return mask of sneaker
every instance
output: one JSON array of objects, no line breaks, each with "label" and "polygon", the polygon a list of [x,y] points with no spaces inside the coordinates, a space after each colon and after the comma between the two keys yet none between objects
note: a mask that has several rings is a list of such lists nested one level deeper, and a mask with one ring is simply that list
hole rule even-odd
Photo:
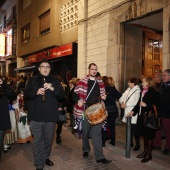
[{"label": "sneaker", "polygon": [[106,158],[102,158],[104,159],[96,160],[97,163],[108,164],[112,162],[111,160],[107,160]]},{"label": "sneaker", "polygon": [[78,126],[76,125],[75,124],[74,129],[78,129]]},{"label": "sneaker", "polygon": [[89,153],[88,152],[84,152],[83,155],[84,158],[88,158]]}]

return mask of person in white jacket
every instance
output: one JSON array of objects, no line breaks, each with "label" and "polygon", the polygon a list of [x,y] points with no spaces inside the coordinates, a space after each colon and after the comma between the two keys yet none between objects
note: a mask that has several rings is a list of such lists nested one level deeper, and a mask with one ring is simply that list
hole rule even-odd
[{"label": "person in white jacket", "polygon": [[[120,105],[121,103],[121,108],[124,109],[124,115],[122,121],[126,123],[127,121],[126,115],[132,110],[137,103],[139,99],[140,95],[140,90],[141,92],[139,85],[138,87],[138,82],[137,78],[130,78],[128,82],[128,87],[126,91],[121,95],[123,96],[119,99]],[[140,139],[138,135],[136,133],[137,125],[137,115],[131,118],[131,147],[133,147],[133,135],[135,139],[135,144],[134,151],[135,151],[139,150],[140,146]]]}]

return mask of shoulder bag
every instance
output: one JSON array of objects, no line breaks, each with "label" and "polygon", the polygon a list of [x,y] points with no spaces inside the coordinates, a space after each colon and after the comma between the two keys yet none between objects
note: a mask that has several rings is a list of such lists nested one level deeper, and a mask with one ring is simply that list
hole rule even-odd
[{"label": "shoulder bag", "polygon": [[151,111],[147,113],[146,111],[144,114],[144,126],[151,129],[158,130],[161,128],[160,123],[160,118],[158,118],[158,114],[157,109],[155,105],[153,105],[154,111],[155,112]]}]

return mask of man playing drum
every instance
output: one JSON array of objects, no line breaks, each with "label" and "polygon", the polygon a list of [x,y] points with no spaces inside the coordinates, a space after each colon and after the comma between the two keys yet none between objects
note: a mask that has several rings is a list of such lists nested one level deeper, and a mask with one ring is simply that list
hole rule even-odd
[{"label": "man playing drum", "polygon": [[111,160],[107,160],[104,156],[102,148],[102,136],[101,132],[102,126],[102,122],[95,125],[91,125],[88,121],[88,120],[84,114],[84,111],[89,107],[95,104],[102,102],[101,99],[104,100],[106,99],[105,89],[102,80],[97,77],[97,66],[95,63],[91,63],[88,68],[89,70],[89,75],[80,80],[78,84],[76,85],[73,96],[73,100],[75,101],[74,112],[75,116],[82,116],[82,138],[83,152],[83,156],[84,158],[88,158],[88,157],[90,149],[89,139],[88,141],[89,136],[90,128],[92,133],[92,141],[95,157],[97,163],[108,164],[112,162]]}]

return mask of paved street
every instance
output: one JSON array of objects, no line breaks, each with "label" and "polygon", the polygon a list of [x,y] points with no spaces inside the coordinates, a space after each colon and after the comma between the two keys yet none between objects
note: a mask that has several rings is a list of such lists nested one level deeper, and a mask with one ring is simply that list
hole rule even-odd
[{"label": "paved street", "polygon": [[[117,130],[117,137],[116,146],[111,146],[107,140],[106,147],[102,149],[104,150],[105,157],[112,160],[112,163],[108,165],[97,164],[94,159],[93,148],[90,154],[88,159],[84,159],[82,156],[81,143],[81,139],[79,139],[77,134],[71,134],[71,128],[68,128],[66,124],[64,125],[62,135],[62,140],[63,140],[62,144],[58,145],[54,141],[51,155],[50,159],[56,164],[52,167],[45,166],[43,170],[166,170],[170,169],[170,155],[163,155],[160,150],[153,150],[153,160],[148,163],[144,164],[140,163],[140,160],[136,158],[136,155],[140,153],[141,150],[136,152],[132,151],[131,154],[131,158],[125,158],[125,142],[124,144],[125,138],[125,126],[120,123],[116,126]],[[8,151],[8,153],[3,153],[1,162],[0,163],[0,170],[34,170],[35,168],[33,162],[32,143],[28,144],[16,144],[12,145],[11,150]]]}]

